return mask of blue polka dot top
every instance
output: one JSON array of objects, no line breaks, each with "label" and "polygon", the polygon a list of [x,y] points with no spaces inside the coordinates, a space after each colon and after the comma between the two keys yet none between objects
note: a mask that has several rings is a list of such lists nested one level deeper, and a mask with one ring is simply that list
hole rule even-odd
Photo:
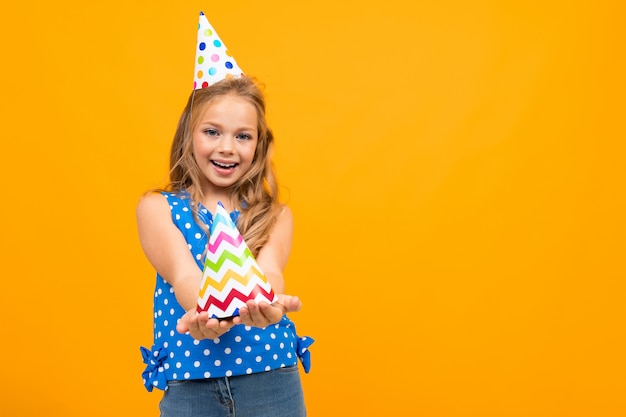
[{"label": "blue polka dot top", "polygon": [[[167,381],[198,379],[241,375],[267,371],[283,367],[296,365],[299,357],[306,372],[310,370],[310,354],[308,348],[314,339],[297,336],[294,323],[285,315],[279,323],[263,328],[237,325],[217,339],[195,340],[190,335],[177,333],[175,326],[185,312],[176,299],[172,287],[157,273],[154,297],[154,344],[151,349],[140,347],[146,368],[142,375],[145,387],[149,392],[154,388],[167,390]],[[188,193],[163,193],[169,204],[173,221],[184,236],[199,268],[203,269],[203,256],[208,240],[207,234],[196,222],[193,216]],[[200,204],[198,217],[208,228],[212,221],[212,214]],[[235,211],[230,214],[235,224],[239,213]]]}]

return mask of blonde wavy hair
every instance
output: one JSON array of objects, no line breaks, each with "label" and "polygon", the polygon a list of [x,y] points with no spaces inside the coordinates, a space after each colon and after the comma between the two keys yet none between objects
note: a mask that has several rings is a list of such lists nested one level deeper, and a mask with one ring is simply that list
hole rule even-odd
[{"label": "blonde wavy hair", "polygon": [[265,100],[259,84],[253,78],[243,77],[225,79],[206,88],[193,91],[181,115],[171,148],[169,184],[164,189],[171,192],[187,191],[190,195],[194,217],[199,225],[208,232],[207,227],[198,220],[199,202],[204,201],[204,194],[199,186],[202,174],[193,155],[192,132],[198,124],[202,109],[218,97],[231,94],[245,99],[256,108],[258,123],[258,139],[254,157],[249,170],[232,186],[232,206],[240,212],[237,226],[252,253],[256,256],[267,241],[271,230],[274,225],[281,206],[278,200],[278,188],[276,176],[271,157],[274,139],[272,131],[268,126],[265,114]]}]

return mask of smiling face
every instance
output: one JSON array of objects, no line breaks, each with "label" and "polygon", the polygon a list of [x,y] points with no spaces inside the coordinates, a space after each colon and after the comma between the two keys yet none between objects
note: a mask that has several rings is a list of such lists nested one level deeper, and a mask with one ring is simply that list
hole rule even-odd
[{"label": "smiling face", "polygon": [[205,195],[219,196],[224,199],[230,195],[229,187],[236,183],[249,169],[254,158],[258,140],[258,118],[256,109],[249,101],[236,95],[229,94],[215,98],[200,108],[198,122],[192,132],[193,150],[194,159],[201,173],[201,187]]}]

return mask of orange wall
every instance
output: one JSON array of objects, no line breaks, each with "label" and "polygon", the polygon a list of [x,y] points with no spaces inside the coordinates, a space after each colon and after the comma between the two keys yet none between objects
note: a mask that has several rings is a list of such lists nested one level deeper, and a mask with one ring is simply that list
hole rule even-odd
[{"label": "orange wall", "polygon": [[287,272],[288,290],[302,297],[306,308],[294,316],[300,333],[315,337],[312,372],[303,378],[310,416],[379,416],[416,415],[434,417],[625,416],[625,317],[624,124],[624,7],[619,1],[371,1],[157,2],[15,2],[0,16],[2,43],[2,218],[1,375],[0,403],[5,416],[157,416],[158,393],[147,394],[142,385],[139,345],[150,345],[153,272],[139,249],[134,220],[134,207],[141,192],[163,182],[171,136],[191,86],[197,12],[204,10],[244,70],[266,83],[270,122],[277,135],[276,164],[296,219],[294,250]]}]

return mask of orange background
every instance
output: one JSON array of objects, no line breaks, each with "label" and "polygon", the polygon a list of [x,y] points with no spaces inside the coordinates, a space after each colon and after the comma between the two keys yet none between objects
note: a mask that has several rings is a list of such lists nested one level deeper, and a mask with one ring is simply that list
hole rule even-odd
[{"label": "orange background", "polygon": [[277,136],[276,162],[284,194],[296,217],[294,251],[286,272],[288,292],[300,295],[306,307],[294,317],[300,334],[314,336],[312,373],[302,376],[310,416],[625,416],[625,301],[624,141],[625,53],[624,7],[620,1],[336,1],[241,1],[233,2],[182,1],[12,2],[1,16],[2,68],[2,277],[1,407],[3,416],[156,416],[160,394],[143,390],[139,346],[151,344],[153,270],[143,256],[136,235],[134,209],[140,193],[164,182],[171,137],[192,84],[197,13],[203,9],[243,69],[266,84],[270,123]]}]

